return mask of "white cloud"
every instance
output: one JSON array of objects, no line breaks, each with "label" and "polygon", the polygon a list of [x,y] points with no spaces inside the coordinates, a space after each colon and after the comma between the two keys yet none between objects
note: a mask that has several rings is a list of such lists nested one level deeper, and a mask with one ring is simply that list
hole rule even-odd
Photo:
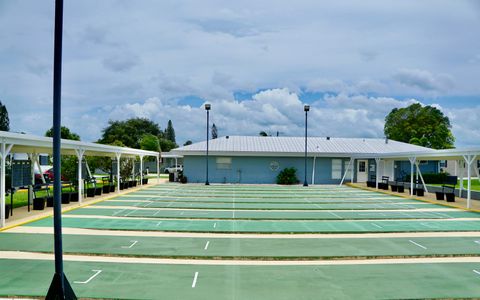
[{"label": "white cloud", "polygon": [[450,75],[446,74],[439,74],[435,75],[430,72],[425,70],[415,69],[403,69],[394,75],[394,78],[400,83],[408,87],[418,88],[418,89],[429,92],[438,92],[447,91],[454,87],[454,80]]}]

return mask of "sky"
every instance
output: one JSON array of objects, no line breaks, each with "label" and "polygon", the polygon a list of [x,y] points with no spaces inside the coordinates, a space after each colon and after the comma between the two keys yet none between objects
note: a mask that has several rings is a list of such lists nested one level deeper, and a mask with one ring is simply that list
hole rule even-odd
[{"label": "sky", "polygon": [[[211,102],[210,122],[216,124],[219,135],[257,135],[260,131],[283,136],[302,136],[304,128],[303,104],[310,104],[309,121],[309,134],[315,136],[383,138],[384,117],[394,108],[404,107],[416,102],[437,107],[450,118],[457,147],[480,146],[480,140],[480,1],[470,0],[376,0],[319,1],[315,0],[280,1],[276,0],[248,1],[88,0],[76,1],[66,0],[64,10],[63,68],[62,89],[62,124],[81,136],[82,141],[97,141],[110,120],[123,120],[133,117],[146,117],[159,124],[163,130],[171,118],[180,146],[187,140],[200,141],[205,138],[206,115],[203,105]],[[53,30],[54,0],[0,0],[0,100],[8,108],[11,131],[43,135],[52,125]]]}]

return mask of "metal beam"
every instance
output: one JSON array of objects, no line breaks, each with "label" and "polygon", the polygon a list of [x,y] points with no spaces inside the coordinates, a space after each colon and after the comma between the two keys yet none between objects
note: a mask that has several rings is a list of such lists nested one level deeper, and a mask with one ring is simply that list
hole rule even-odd
[{"label": "metal beam", "polygon": [[476,156],[474,155],[463,155],[464,159],[467,165],[467,208],[471,208],[471,166],[472,164],[475,160]]},{"label": "metal beam", "polygon": [[409,160],[411,165],[410,182],[410,195],[413,196],[414,188],[413,178],[414,172],[414,165],[416,161],[416,157],[409,157]]}]

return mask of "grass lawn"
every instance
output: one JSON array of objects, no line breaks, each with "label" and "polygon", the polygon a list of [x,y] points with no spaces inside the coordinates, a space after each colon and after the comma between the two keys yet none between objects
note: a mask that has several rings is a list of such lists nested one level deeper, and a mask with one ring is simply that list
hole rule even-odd
[{"label": "grass lawn", "polygon": [[[480,191],[480,183],[478,179],[472,179],[471,182],[471,189],[475,191]],[[468,184],[468,180],[466,179],[464,179],[463,182],[464,182],[463,187],[464,185],[464,189],[466,189]],[[457,183],[456,188],[458,189],[460,186],[460,180],[458,180]],[[429,184],[427,185],[437,186],[441,186],[441,184]]]}]

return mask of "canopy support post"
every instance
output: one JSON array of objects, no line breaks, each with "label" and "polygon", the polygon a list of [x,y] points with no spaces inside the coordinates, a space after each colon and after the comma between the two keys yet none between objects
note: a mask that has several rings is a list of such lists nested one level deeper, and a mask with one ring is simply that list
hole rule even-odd
[{"label": "canopy support post", "polygon": [[426,192],[429,193],[423,177],[419,167],[419,163],[418,161],[415,163],[417,172],[417,176],[419,176],[421,180]]},{"label": "canopy support post", "polygon": [[121,153],[117,152],[118,153],[115,153],[117,161],[117,193],[121,192],[120,191],[120,163]]},{"label": "canopy support post", "polygon": [[4,138],[1,144],[1,168],[0,189],[0,195],[1,193],[0,202],[0,216],[1,214],[0,223],[0,228],[5,226],[6,222],[5,207],[5,189],[6,181],[5,183],[6,157],[13,147],[13,143],[7,146]]},{"label": "canopy support post", "polygon": [[379,164],[381,159],[379,158],[375,158],[376,166],[376,170],[375,168],[376,174],[376,188],[378,191],[379,177]]},{"label": "canopy support post", "polygon": [[83,149],[75,149],[75,152],[77,156],[78,162],[78,172],[77,176],[78,182],[78,200],[80,204],[82,203],[83,199],[83,194],[84,188],[83,184],[82,167],[82,161],[84,156],[85,150]]},{"label": "canopy support post", "polygon": [[411,165],[410,182],[410,196],[413,196],[414,188],[414,182],[413,178],[414,172],[414,165],[416,161],[416,157],[409,157],[410,165]]},{"label": "canopy support post", "polygon": [[[339,185],[340,186],[342,186],[347,174],[351,167],[353,160],[353,158],[350,158],[349,163],[345,171],[341,181]],[[352,176],[351,176],[353,179],[353,173],[352,171]]]},{"label": "canopy support post", "polygon": [[475,160],[476,156],[474,155],[463,155],[463,157],[467,165],[467,208],[471,209],[471,166]]},{"label": "canopy support post", "polygon": [[140,185],[143,185],[143,155],[141,155],[139,156],[140,160]]}]

